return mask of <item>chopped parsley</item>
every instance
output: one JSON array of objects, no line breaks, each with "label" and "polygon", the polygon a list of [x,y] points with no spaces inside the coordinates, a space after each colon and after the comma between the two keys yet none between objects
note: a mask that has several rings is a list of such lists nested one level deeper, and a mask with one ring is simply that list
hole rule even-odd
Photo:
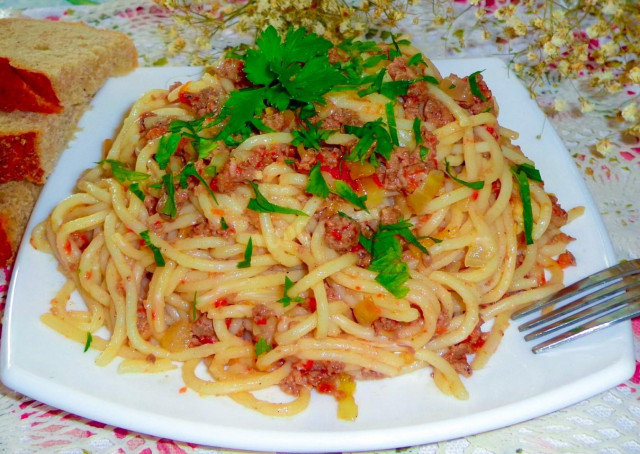
[{"label": "chopped parsley", "polygon": [[[368,156],[372,164],[377,165],[376,153],[387,159],[390,159],[393,147],[392,143],[392,139],[384,124],[380,118],[378,120],[366,123],[362,126],[345,125],[345,132],[354,135],[360,139],[345,159],[348,161],[357,161],[364,162]],[[369,154],[369,150],[375,142],[374,153]]]},{"label": "chopped parsley", "polygon": [[324,199],[330,194],[330,189],[325,180],[321,172],[321,167],[319,163],[312,167],[309,173],[308,184],[307,182],[306,192],[316,195]]},{"label": "chopped parsley", "polygon": [[422,245],[411,231],[412,225],[408,220],[401,220],[394,224],[381,224],[378,230],[370,240],[361,234],[360,243],[372,256],[372,261],[368,269],[379,272],[375,279],[397,298],[404,298],[410,289],[404,285],[410,276],[408,265],[402,260],[402,245],[398,237],[399,236],[415,246],[423,253],[428,254],[427,249]]},{"label": "chopped parsley", "polygon": [[273,347],[262,337],[260,337],[256,343],[254,347],[254,349],[256,356],[259,356],[272,350]]},{"label": "chopped parsley", "polygon": [[421,161],[424,162],[430,150],[429,148],[424,146],[420,146],[419,153]]},{"label": "chopped parsley", "polygon": [[480,89],[478,84],[477,77],[482,71],[477,71],[473,73],[468,77],[468,78],[470,89],[472,94],[477,97],[482,101],[487,101],[487,99]]},{"label": "chopped parsley", "polygon": [[412,56],[411,56],[407,62],[407,66],[415,66],[421,63],[426,64],[426,63],[423,57],[422,53],[417,53]]},{"label": "chopped parsley", "polygon": [[392,144],[398,146],[399,142],[397,130],[397,125],[395,115],[393,102],[388,102],[385,106],[388,128],[389,126],[389,132],[391,139]]},{"label": "chopped parsley", "polygon": [[528,172],[532,172],[534,169],[537,173],[537,177],[540,177],[539,173],[534,167],[527,164],[526,170],[522,169],[524,164],[519,166],[512,166],[510,170],[514,176],[518,184],[523,208],[523,225],[526,245],[533,244],[533,213],[531,199],[530,188],[528,180]]},{"label": "chopped parsley", "polygon": [[292,131],[292,134],[294,138],[291,143],[295,146],[302,144],[304,147],[317,150],[321,150],[321,142],[326,140],[333,131],[319,129],[321,122],[315,125],[310,123],[308,120],[305,120],[306,128]]},{"label": "chopped parsley", "polygon": [[138,183],[134,182],[129,186],[129,190],[137,197],[142,201],[144,202],[146,197],[144,193],[140,188]]},{"label": "chopped parsley", "polygon": [[158,143],[158,147],[155,155],[155,159],[159,165],[160,169],[164,170],[168,164],[170,158],[177,150],[177,148],[182,137],[179,133],[171,133],[161,137]]},{"label": "chopped parsley", "polygon": [[542,183],[543,181],[540,173],[538,169],[537,169],[532,165],[528,163],[524,163],[517,166],[516,169],[517,172],[524,172],[528,178],[534,181]]},{"label": "chopped parsley", "polygon": [[134,171],[130,170],[125,167],[125,164],[120,161],[111,159],[108,159],[97,162],[97,164],[101,165],[106,163],[110,165],[113,176],[116,180],[120,182],[135,181],[141,181],[146,179],[150,177],[150,175],[146,173]]},{"label": "chopped parsley", "polygon": [[253,252],[252,238],[250,237],[244,252],[244,260],[242,261],[237,264],[237,268],[248,268],[251,266],[252,250]]},{"label": "chopped parsley", "polygon": [[221,217],[220,220],[221,227],[223,230],[227,230],[229,227],[224,217]]},{"label": "chopped parsley", "polygon": [[337,195],[341,197],[364,211],[369,212],[365,204],[367,197],[366,195],[358,196],[356,192],[352,189],[350,185],[345,182],[341,180],[335,180],[334,184],[334,188],[333,192]]},{"label": "chopped parsley", "polygon": [[87,352],[89,349],[92,343],[93,338],[91,332],[87,332],[87,334],[83,352]]},{"label": "chopped parsley", "polygon": [[421,131],[421,120],[419,117],[415,117],[412,126],[415,138],[415,142],[417,146],[421,144],[423,141],[423,139]]},{"label": "chopped parsley", "polygon": [[447,174],[455,181],[463,185],[472,189],[478,190],[484,188],[484,181],[482,180],[471,182],[466,181],[456,177],[451,173],[450,164],[445,158],[445,169]]},{"label": "chopped parsley", "polygon": [[303,216],[308,216],[307,214],[299,210],[281,206],[269,202],[260,192],[257,184],[253,182],[249,181],[249,183],[253,189],[256,197],[249,200],[247,207],[249,209],[257,212],[270,213],[293,214]]},{"label": "chopped parsley", "polygon": [[148,229],[139,233],[139,235],[144,241],[146,246],[150,248],[153,254],[155,262],[157,266],[161,267],[165,266],[165,261],[161,253],[160,249],[151,242],[150,237],[150,233]]},{"label": "chopped parsley", "polygon": [[191,305],[191,319],[192,321],[196,321],[197,317],[197,290],[196,292],[195,290],[194,295]]},{"label": "chopped parsley", "polygon": [[294,282],[287,276],[285,276],[283,297],[277,301],[283,304],[283,308],[289,306],[291,302],[302,302],[305,300],[301,297],[293,297],[288,296],[288,292],[292,286],[293,288]]},{"label": "chopped parsley", "polygon": [[161,209],[161,213],[171,217],[172,218],[177,215],[177,208],[175,202],[175,188],[173,182],[173,175],[170,173],[166,173],[168,174],[163,175],[162,180],[163,185],[167,194],[167,197]]},{"label": "chopped parsley", "polygon": [[183,169],[180,175],[179,185],[183,188],[187,188],[188,184],[188,178],[191,176],[195,176],[206,189],[216,203],[217,205],[217,200],[214,192],[206,182],[202,176],[198,173],[193,162],[189,162]]}]

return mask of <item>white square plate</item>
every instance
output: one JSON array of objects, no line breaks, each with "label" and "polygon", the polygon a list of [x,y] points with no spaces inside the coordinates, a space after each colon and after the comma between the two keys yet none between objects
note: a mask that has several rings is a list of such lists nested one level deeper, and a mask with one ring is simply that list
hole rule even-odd
[{"label": "white square plate", "polygon": [[[179,393],[183,386],[179,371],[156,375],[118,375],[116,363],[102,369],[94,364],[96,352],[82,353],[83,346],[64,338],[43,325],[38,317],[48,310],[50,300],[64,282],[51,255],[35,251],[29,244],[30,231],[71,191],[81,172],[101,159],[101,141],[113,137],[130,105],[149,88],[168,87],[173,81],[199,78],[199,68],[142,68],[128,76],[110,80],[97,95],[80,124],[81,128],[49,179],[34,212],[13,271],[3,328],[1,376],[7,386],[54,407],[119,427],[163,437],[228,448],[276,451],[320,452],[368,450],[415,445],[459,437],[510,425],[563,408],[617,385],[632,375],[634,364],[630,323],[624,323],[540,355],[533,355],[514,326],[509,329],[498,352],[483,369],[464,381],[471,398],[465,402],[441,395],[433,383],[428,369],[397,378],[358,383],[356,395],[360,413],[356,422],[337,421],[334,398],[315,394],[307,411],[295,417],[269,418],[242,407],[225,397],[201,397],[192,391]],[[579,265],[566,273],[567,283],[616,263],[605,228],[581,178],[561,140],[526,91],[499,59],[471,59],[435,61],[444,76],[452,71],[462,77],[480,69],[500,105],[500,124],[520,132],[518,143],[541,171],[548,191],[556,193],[563,207],[586,206],[585,214],[565,229],[568,234],[578,239],[569,246]]]}]

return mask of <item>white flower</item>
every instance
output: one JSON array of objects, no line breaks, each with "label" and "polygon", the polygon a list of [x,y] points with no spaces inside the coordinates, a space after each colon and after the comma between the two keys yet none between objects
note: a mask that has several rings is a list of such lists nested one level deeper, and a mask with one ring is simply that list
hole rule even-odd
[{"label": "white flower", "polygon": [[565,99],[561,98],[557,97],[559,98],[555,98],[554,103],[554,109],[558,112],[562,112],[567,110],[568,109],[568,105]]},{"label": "white flower", "polygon": [[621,114],[625,121],[632,123],[638,121],[638,108],[635,102],[630,102],[621,110]]},{"label": "white flower", "polygon": [[606,138],[599,140],[596,145],[596,148],[597,152],[604,156],[608,154],[612,151],[613,147],[610,140]]},{"label": "white flower", "polygon": [[588,100],[584,98],[580,98],[580,108],[581,112],[586,113],[590,112],[594,110],[594,105]]}]

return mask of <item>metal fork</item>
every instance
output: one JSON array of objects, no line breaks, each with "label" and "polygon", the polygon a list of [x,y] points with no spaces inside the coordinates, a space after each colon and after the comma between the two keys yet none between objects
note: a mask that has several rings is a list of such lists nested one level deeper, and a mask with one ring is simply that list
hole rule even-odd
[{"label": "metal fork", "polygon": [[591,275],[566,287],[544,299],[513,313],[511,317],[514,320],[524,317],[538,310],[551,305],[555,305],[554,309],[517,327],[521,332],[533,330],[524,336],[527,341],[533,340],[560,330],[566,331],[533,347],[532,351],[537,354],[562,344],[608,327],[617,323],[640,315],[640,259],[630,260]]}]

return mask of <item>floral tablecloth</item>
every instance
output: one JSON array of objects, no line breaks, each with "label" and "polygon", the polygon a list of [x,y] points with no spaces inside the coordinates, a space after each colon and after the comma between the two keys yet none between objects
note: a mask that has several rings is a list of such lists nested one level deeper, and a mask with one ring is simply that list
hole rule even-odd
[{"label": "floral tablecloth", "polygon": [[[595,109],[579,109],[582,99],[573,82],[548,80],[538,90],[537,102],[544,109],[572,155],[603,217],[619,261],[640,257],[640,141],[615,134],[622,126],[608,114],[627,102],[637,102],[640,87],[636,86],[599,100]],[[640,318],[633,321],[636,357],[636,372],[627,382],[583,402],[540,418],[499,430],[455,440],[403,449],[412,453],[541,453],[564,452],[640,453]],[[0,385],[0,452],[21,453],[43,452],[74,453],[202,453],[231,451],[151,437],[95,422],[55,409],[16,393]],[[170,27],[172,22],[165,10],[147,1],[73,0],[0,0],[0,17],[22,15],[59,20],[81,20],[97,27],[121,30],[130,35],[138,47],[141,65],[167,64],[180,65],[189,63],[185,56],[177,55],[166,58],[167,34],[158,27]],[[509,56],[497,55],[495,47],[484,45],[480,42],[462,47],[451,46],[449,41],[423,27],[432,12],[431,2],[423,2],[425,6],[415,6],[414,14],[422,18],[417,24],[410,20],[402,21],[400,28],[412,34],[415,41],[428,44],[428,55],[433,58],[456,56],[501,56],[509,63]],[[216,49],[250,39],[225,30],[218,38]],[[0,272],[0,310],[4,308],[4,300],[10,276],[10,269]],[[445,2],[455,8],[466,8],[465,1]],[[603,139],[607,146],[602,148]]]}]

